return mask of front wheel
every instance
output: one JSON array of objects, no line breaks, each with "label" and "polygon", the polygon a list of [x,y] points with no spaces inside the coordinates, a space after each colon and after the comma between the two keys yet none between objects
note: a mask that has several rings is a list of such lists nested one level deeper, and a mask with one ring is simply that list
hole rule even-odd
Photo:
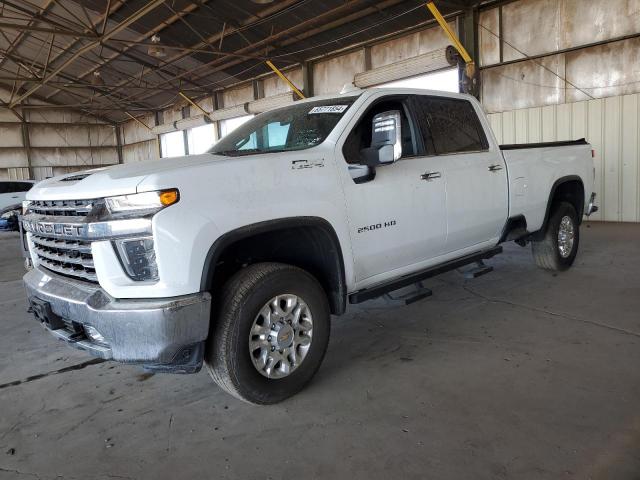
[{"label": "front wheel", "polygon": [[544,236],[541,240],[532,242],[532,251],[536,264],[541,268],[554,271],[560,271],[567,270],[573,263],[577,254],[579,243],[579,222],[577,213],[574,206],[567,202],[561,202],[554,206],[550,216]]},{"label": "front wheel", "polygon": [[279,402],[301,390],[318,370],[327,348],[330,330],[330,313],[327,299],[323,289],[316,279],[304,270],[288,265],[276,263],[260,263],[245,268],[234,275],[223,288],[220,305],[208,343],[205,360],[209,372],[215,382],[227,392],[247,402],[257,404],[270,404]]}]

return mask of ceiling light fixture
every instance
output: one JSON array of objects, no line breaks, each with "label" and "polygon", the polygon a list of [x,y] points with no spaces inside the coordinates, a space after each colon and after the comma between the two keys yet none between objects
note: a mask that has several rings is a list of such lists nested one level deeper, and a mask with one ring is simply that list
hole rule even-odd
[{"label": "ceiling light fixture", "polygon": [[101,76],[100,72],[96,70],[97,71],[94,71],[92,76],[91,79],[91,84],[94,86],[102,86],[105,84],[104,80]]},{"label": "ceiling light fixture", "polygon": [[159,45],[160,39],[159,35],[153,35],[151,38],[152,45],[148,46],[148,54],[158,58],[162,58],[166,56],[166,52],[165,48]]}]

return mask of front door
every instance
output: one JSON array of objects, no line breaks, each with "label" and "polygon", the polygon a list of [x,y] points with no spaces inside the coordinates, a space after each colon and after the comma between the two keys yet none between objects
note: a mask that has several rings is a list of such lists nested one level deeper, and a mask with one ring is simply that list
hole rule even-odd
[{"label": "front door", "polygon": [[[383,96],[374,99],[364,110],[342,146],[337,144],[338,166],[344,166],[343,179],[355,267],[356,283],[359,288],[417,269],[426,261],[444,253],[446,246],[446,192],[441,160],[436,157],[426,157],[416,136],[416,129],[406,97]],[[358,180],[361,170],[359,151],[370,146],[373,116],[387,111],[401,111],[402,155],[400,159],[391,164],[376,167],[374,178]]]}]

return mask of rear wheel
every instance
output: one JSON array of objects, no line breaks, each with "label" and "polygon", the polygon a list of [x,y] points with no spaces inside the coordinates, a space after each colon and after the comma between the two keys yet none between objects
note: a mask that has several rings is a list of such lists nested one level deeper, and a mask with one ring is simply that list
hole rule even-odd
[{"label": "rear wheel", "polygon": [[245,268],[232,277],[224,287],[213,333],[209,339],[205,358],[208,370],[215,382],[229,393],[248,402],[258,404],[269,404],[276,403],[300,391],[315,374],[321,363],[328,344],[330,329],[330,314],[327,299],[323,289],[314,277],[305,271],[289,265],[274,263],[260,263]]},{"label": "rear wheel", "polygon": [[574,206],[567,202],[560,202],[554,206],[549,219],[544,237],[541,240],[532,242],[532,252],[537,265],[542,268],[554,271],[562,271],[568,269],[573,263],[577,254],[579,243],[579,221],[577,213]]}]

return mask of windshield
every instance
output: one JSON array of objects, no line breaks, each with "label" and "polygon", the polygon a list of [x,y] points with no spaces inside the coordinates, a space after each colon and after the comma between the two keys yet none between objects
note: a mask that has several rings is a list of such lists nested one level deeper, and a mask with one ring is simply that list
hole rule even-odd
[{"label": "windshield", "polygon": [[233,156],[300,150],[311,148],[323,142],[357,97],[343,97],[310,102],[300,103],[261,114],[248,121],[224,137],[210,149],[209,153]]}]

